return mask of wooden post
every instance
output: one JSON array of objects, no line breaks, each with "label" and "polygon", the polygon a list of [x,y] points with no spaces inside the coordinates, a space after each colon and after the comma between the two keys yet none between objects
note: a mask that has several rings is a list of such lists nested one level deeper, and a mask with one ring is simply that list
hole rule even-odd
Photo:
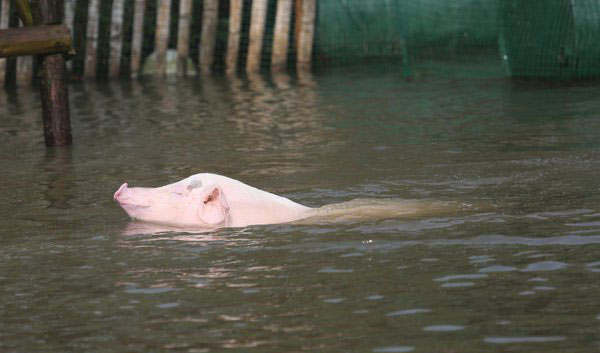
[{"label": "wooden post", "polygon": [[288,48],[291,11],[292,0],[278,0],[274,32],[273,45],[271,64],[272,71],[284,71],[286,67],[287,55]]},{"label": "wooden post", "polygon": [[211,71],[214,59],[214,53],[218,20],[218,0],[203,0],[203,11],[202,28],[199,55],[199,65],[201,74],[209,74]]},{"label": "wooden post", "polygon": [[143,31],[144,15],[146,3],[146,0],[135,0],[134,4],[133,27],[132,40],[131,57],[130,68],[132,77],[136,77],[139,73],[141,64],[142,47],[143,37]]},{"label": "wooden post", "polygon": [[300,27],[297,57],[297,68],[300,70],[310,70],[311,64],[314,34],[316,11],[316,0],[302,0],[301,29]]},{"label": "wooden post", "polygon": [[[69,104],[65,62],[63,54],[39,55],[41,77],[40,78],[40,92],[41,96],[45,142],[46,146],[62,146],[72,144],[72,139],[70,125]],[[61,22],[61,0],[38,0],[37,4],[38,8],[34,20],[37,25],[46,24],[57,24]]]},{"label": "wooden post", "polygon": [[[10,0],[0,0],[0,29],[7,29],[9,25],[10,9]],[[6,78],[6,59],[0,58],[0,90],[4,86]]]},{"label": "wooden post", "polygon": [[260,70],[261,59],[266,17],[267,5],[267,0],[253,0],[252,3],[250,28],[249,33],[249,43],[246,67],[246,71],[249,73],[253,73]]},{"label": "wooden post", "polygon": [[124,0],[113,0],[112,7],[111,21],[110,38],[110,46],[109,69],[108,75],[112,78],[118,77],[120,73],[121,55],[123,36],[123,30]]},{"label": "wooden post", "polygon": [[234,74],[237,68],[238,55],[239,49],[241,27],[243,7],[243,0],[230,0],[229,30],[226,57],[226,73],[230,75]]},{"label": "wooden post", "polygon": [[155,75],[160,76],[166,75],[166,59],[170,30],[170,16],[171,0],[158,0],[157,19],[156,27],[155,46],[156,62]]},{"label": "wooden post", "polygon": [[[72,39],[74,35],[74,27],[75,5],[75,0],[64,0],[64,19],[63,23],[70,29]],[[72,60],[68,60],[66,63],[68,72],[72,70]]]},{"label": "wooden post", "polygon": [[100,4],[100,0],[89,0],[88,7],[88,11],[86,43],[86,49],[84,69],[84,77],[89,78],[94,78],[96,74],[96,61],[97,63],[96,55],[97,49],[99,20]]},{"label": "wooden post", "polygon": [[295,17],[294,24],[295,22],[294,34],[295,46],[294,51],[298,52],[299,45],[299,41],[302,21],[302,0],[294,0],[295,2],[295,6],[294,11]]},{"label": "wooden post", "polygon": [[190,28],[192,12],[192,0],[180,0],[178,35],[177,44],[177,74],[180,76],[187,76],[187,63],[189,56],[189,46]]}]

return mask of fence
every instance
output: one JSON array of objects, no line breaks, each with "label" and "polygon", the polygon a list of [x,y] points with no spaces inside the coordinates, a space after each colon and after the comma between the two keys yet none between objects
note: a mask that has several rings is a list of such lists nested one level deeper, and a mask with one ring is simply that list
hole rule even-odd
[{"label": "fence", "polygon": [[[202,75],[219,69],[230,74],[243,70],[250,73],[258,71],[267,66],[274,71],[283,71],[291,66],[301,70],[310,69],[314,36],[316,0],[111,0],[64,0],[64,23],[72,29],[73,40],[77,55],[67,65],[72,78],[114,78],[122,76],[137,76],[146,70],[160,76],[170,73],[185,75],[194,71],[196,65]],[[0,83],[15,82],[19,85],[31,85],[35,64],[31,57],[21,57],[14,59],[0,59]],[[20,24],[10,0],[0,0],[0,28],[16,27]]]}]

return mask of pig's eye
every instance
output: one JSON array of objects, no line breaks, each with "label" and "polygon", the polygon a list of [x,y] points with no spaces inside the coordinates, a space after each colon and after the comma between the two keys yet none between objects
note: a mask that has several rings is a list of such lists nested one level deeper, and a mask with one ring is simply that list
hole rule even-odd
[{"label": "pig's eye", "polygon": [[183,193],[179,192],[173,192],[174,195],[183,196]]}]

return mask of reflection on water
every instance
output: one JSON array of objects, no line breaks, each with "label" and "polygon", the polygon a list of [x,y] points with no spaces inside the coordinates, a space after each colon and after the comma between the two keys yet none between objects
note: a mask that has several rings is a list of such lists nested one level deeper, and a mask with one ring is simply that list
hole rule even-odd
[{"label": "reflection on water", "polygon": [[[600,179],[599,88],[515,83],[499,79],[473,80],[422,77],[409,82],[390,69],[370,72],[353,68],[313,76],[286,76],[234,78],[211,77],[177,81],[169,79],[77,84],[71,87],[74,147],[47,151],[43,145],[37,93],[27,88],[0,92],[0,287],[0,351],[84,351],[281,352],[306,350],[324,352],[473,352],[494,351],[595,352],[599,308]],[[364,217],[212,231],[158,227],[129,221],[112,199],[112,192],[125,180],[142,185],[163,185],[201,171],[223,174],[314,207],[354,200],[400,200],[407,213]]]}]

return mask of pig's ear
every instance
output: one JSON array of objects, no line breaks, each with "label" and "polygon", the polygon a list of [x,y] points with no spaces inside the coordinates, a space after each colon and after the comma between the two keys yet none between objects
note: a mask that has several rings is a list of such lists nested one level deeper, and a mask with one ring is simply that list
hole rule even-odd
[{"label": "pig's ear", "polygon": [[199,216],[205,223],[213,225],[219,224],[225,222],[226,226],[229,213],[229,207],[221,188],[217,186],[209,186],[202,193],[200,199],[199,212]]}]

